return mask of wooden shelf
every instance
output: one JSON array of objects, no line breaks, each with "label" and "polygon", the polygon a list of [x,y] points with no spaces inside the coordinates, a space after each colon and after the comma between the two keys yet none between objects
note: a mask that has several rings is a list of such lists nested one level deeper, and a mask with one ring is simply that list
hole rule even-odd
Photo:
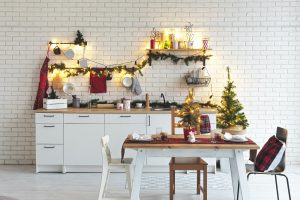
[{"label": "wooden shelf", "polygon": [[184,52],[199,51],[203,52],[208,51],[213,49],[147,49],[147,51],[153,51],[158,52],[163,51],[167,52],[169,51],[173,52],[174,51]]}]

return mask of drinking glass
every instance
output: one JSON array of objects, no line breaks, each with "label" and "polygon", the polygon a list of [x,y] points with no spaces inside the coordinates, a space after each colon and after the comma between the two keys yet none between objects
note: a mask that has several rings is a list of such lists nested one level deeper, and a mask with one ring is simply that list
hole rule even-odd
[{"label": "drinking glass", "polygon": [[216,135],[214,131],[213,130],[210,134],[210,139],[211,143],[216,143],[215,137]]}]

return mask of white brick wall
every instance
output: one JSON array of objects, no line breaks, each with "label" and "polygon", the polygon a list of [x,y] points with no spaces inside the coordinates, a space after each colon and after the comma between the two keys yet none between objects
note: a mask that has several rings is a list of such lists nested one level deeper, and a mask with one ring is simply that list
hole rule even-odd
[{"label": "white brick wall", "polygon": [[[244,105],[246,114],[250,123],[248,135],[254,138],[259,144],[263,144],[275,131],[276,126],[281,126],[289,128],[288,163],[300,164],[300,106],[299,74],[300,54],[300,6],[298,0],[243,0],[217,1],[191,0],[187,1],[175,0],[157,0],[153,1],[141,0],[41,0],[1,0],[0,7],[0,148],[0,164],[33,164],[35,159],[35,140],[34,115],[31,109],[35,98],[39,76],[39,69],[45,56],[48,41],[55,39],[59,41],[73,41],[76,29],[80,29],[88,42],[87,51],[87,56],[91,59],[108,64],[132,60],[146,53],[145,49],[152,27],[161,28],[181,28],[191,21],[194,25],[194,30],[198,35],[210,37],[210,45],[213,49],[213,57],[207,64],[212,77],[214,100],[218,101],[226,81],[226,66],[230,65],[233,72],[232,76],[237,86],[238,97]],[[145,77],[139,77],[144,93],[134,99],[143,99],[146,91],[150,94],[152,100],[159,100],[159,93],[165,92],[167,100],[183,101],[187,93],[187,87],[182,78],[187,71],[193,69],[196,65],[187,67],[183,64],[174,65],[170,62],[154,62],[152,67],[146,67],[143,71]],[[120,76],[115,75],[113,80],[108,83],[108,93],[104,95],[94,95],[102,99],[114,100],[125,96],[132,96],[120,85]],[[69,78],[77,87],[77,93],[87,100],[88,77]],[[206,100],[211,88],[200,88],[196,90],[198,99]]]}]

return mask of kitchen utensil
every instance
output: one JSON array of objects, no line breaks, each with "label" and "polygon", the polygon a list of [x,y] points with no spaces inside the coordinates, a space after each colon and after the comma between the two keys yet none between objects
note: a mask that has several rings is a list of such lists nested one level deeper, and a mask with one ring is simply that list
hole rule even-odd
[{"label": "kitchen utensil", "polygon": [[130,110],[131,106],[131,100],[129,99],[124,99],[123,101],[124,109],[126,110]]},{"label": "kitchen utensil", "polygon": [[63,87],[64,94],[65,93],[69,95],[73,95],[71,94],[73,93],[75,89],[73,84],[71,83],[65,83]]},{"label": "kitchen utensil", "polygon": [[56,55],[60,55],[61,53],[61,51],[58,45],[56,45],[53,50],[54,54]]},{"label": "kitchen utensil", "polygon": [[124,87],[129,88],[132,86],[133,80],[132,82],[132,77],[131,77],[127,75],[123,77],[122,83]]},{"label": "kitchen utensil", "polygon": [[72,59],[74,58],[75,54],[73,50],[72,49],[68,49],[68,50],[64,52],[65,57],[66,57],[71,60]]}]

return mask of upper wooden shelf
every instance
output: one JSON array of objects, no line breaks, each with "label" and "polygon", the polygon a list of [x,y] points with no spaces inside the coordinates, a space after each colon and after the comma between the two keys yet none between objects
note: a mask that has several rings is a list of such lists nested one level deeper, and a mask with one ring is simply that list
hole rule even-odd
[{"label": "upper wooden shelf", "polygon": [[166,52],[171,51],[178,51],[183,52],[198,51],[204,52],[206,51],[213,50],[211,49],[201,49],[203,48],[199,49],[190,49],[184,48],[186,49],[146,49],[149,51],[157,51],[155,52],[164,51]]}]

